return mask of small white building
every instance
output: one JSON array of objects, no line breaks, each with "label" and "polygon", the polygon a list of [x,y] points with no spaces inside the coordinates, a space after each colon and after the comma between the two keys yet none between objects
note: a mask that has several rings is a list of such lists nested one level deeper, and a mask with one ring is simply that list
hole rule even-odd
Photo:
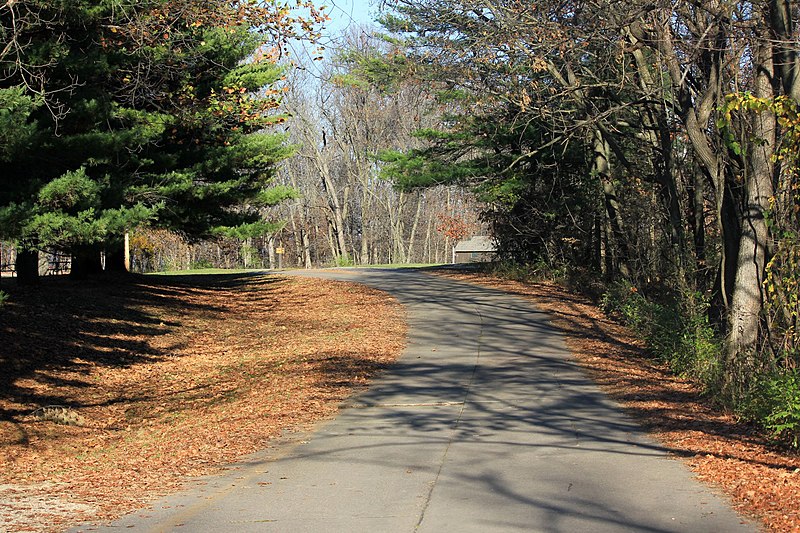
[{"label": "small white building", "polygon": [[462,263],[489,262],[495,259],[497,252],[497,247],[494,238],[489,236],[476,236],[463,240],[456,244],[453,251],[453,263]]}]

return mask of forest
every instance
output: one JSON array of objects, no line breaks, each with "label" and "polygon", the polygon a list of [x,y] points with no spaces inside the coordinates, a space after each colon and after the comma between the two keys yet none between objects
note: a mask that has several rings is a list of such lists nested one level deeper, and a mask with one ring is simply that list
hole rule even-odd
[{"label": "forest", "polygon": [[550,278],[592,293],[608,313],[630,324],[675,371],[696,381],[720,404],[758,422],[796,446],[800,435],[800,336],[798,329],[800,282],[800,61],[797,30],[798,6],[792,1],[516,1],[386,0],[375,28],[353,28],[325,50],[319,30],[327,18],[323,6],[243,1],[150,0],[142,2],[21,0],[0,5],[2,44],[0,57],[0,239],[14,250],[18,282],[36,283],[41,251],[70,256],[73,277],[125,269],[126,234],[135,270],[212,266],[298,266],[448,262],[452,243],[467,235],[489,233],[496,238],[508,274]]}]

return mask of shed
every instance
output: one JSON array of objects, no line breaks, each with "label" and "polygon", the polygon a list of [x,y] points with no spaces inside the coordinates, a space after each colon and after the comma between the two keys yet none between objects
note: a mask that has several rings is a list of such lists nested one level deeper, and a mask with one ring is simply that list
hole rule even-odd
[{"label": "shed", "polygon": [[475,236],[468,239],[460,241],[454,248],[453,255],[453,263],[459,263],[489,262],[496,258],[497,248],[494,238],[487,236]]}]

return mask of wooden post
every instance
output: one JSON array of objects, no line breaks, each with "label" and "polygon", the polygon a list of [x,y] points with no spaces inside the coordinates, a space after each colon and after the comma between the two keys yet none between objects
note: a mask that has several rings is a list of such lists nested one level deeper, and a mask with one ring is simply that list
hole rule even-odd
[{"label": "wooden post", "polygon": [[124,262],[125,270],[129,272],[131,271],[130,244],[130,239],[129,232],[126,231],[124,235]]}]

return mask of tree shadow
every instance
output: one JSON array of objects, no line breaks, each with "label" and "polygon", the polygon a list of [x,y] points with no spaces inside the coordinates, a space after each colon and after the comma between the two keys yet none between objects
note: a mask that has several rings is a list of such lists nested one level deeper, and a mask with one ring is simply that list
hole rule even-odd
[{"label": "tree shadow", "polygon": [[77,389],[92,387],[90,372],[95,366],[124,368],[143,363],[154,363],[176,356],[183,344],[179,339],[167,344],[153,341],[174,332],[184,325],[187,316],[201,314],[213,317],[224,311],[218,306],[199,303],[193,296],[199,291],[220,291],[244,286],[257,280],[261,291],[278,280],[254,273],[181,276],[109,276],[81,282],[58,276],[44,278],[37,287],[8,286],[3,289],[11,295],[0,312],[0,421],[14,421],[31,412],[26,406],[63,405],[82,407],[63,393],[64,388]]},{"label": "tree shadow", "polygon": [[[558,336],[594,341],[598,349],[608,351],[595,354],[600,359],[618,358],[650,370],[656,374],[620,373],[593,376],[615,392],[610,393],[618,408],[635,420],[638,428],[650,431],[697,431],[713,437],[740,443],[742,452],[725,452],[700,446],[657,446],[664,452],[683,457],[703,456],[709,454],[790,472],[797,468],[799,457],[769,440],[751,424],[742,422],[717,411],[696,389],[675,389],[659,383],[679,379],[669,375],[640,343],[620,330],[619,326],[609,328],[609,321],[603,318],[587,316],[585,307],[588,303],[586,298],[559,289],[555,295],[562,304],[556,313],[537,312],[530,293],[505,287],[501,290],[441,276],[425,275],[420,280],[419,269],[427,273],[433,271],[474,272],[476,267],[468,266],[454,269],[447,266],[436,268],[395,270],[397,276],[387,280],[378,275],[373,280],[368,271],[358,281],[376,286],[398,296],[403,303],[410,306],[435,302],[444,310],[464,314],[464,306],[485,321],[485,332],[480,340],[481,345],[491,345],[494,357],[514,356],[515,350],[530,350],[530,342],[521,334],[519,341],[513,341],[517,331],[549,332],[558,330]],[[437,338],[443,330],[456,342],[461,342],[459,338],[461,326],[456,318],[445,324],[422,322],[414,325],[421,344]],[[555,358],[559,363],[573,365],[582,375],[581,379],[588,379],[587,371],[595,372],[590,363],[585,366],[572,359],[562,360],[569,352],[563,344],[561,348],[549,347],[542,358],[529,367],[539,372],[545,371]],[[439,370],[427,369],[425,373],[435,377],[431,381],[431,391],[437,390],[452,400],[459,394],[447,395],[448,387]],[[749,446],[762,446],[768,450],[779,450],[781,454],[768,458],[743,451]],[[552,422],[552,412],[536,422],[546,426]],[[548,390],[545,383],[528,383],[529,387]],[[436,294],[449,294],[452,301],[437,299]],[[505,387],[521,389],[512,381]],[[571,401],[560,407],[570,410]],[[499,345],[510,346],[508,350],[498,349]],[[572,388],[577,385],[561,383]]]}]

